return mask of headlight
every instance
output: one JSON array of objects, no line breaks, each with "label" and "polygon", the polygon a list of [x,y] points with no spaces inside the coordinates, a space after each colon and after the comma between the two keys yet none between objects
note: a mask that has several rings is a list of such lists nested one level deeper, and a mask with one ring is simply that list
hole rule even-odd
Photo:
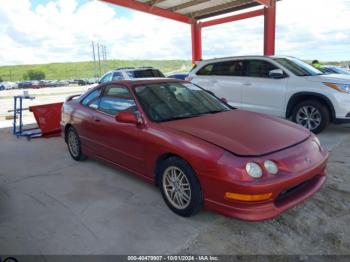
[{"label": "headlight", "polygon": [[320,141],[317,136],[314,136],[313,139],[313,141],[317,144],[319,151],[323,151],[321,150],[323,149]]},{"label": "headlight", "polygon": [[317,144],[320,148],[321,147],[321,143],[317,136],[314,136],[313,139]]},{"label": "headlight", "polygon": [[349,93],[350,95],[350,84],[343,84],[327,83],[323,83],[327,86],[340,92],[347,93]]},{"label": "headlight", "polygon": [[279,172],[277,171],[279,171],[277,166],[274,162],[270,160],[266,160],[265,162],[264,160],[264,165],[265,169],[269,172],[268,173],[275,175]]},{"label": "headlight", "polygon": [[260,178],[262,175],[262,170],[259,165],[253,162],[250,162],[246,164],[246,171],[248,174],[250,176],[254,178]]}]

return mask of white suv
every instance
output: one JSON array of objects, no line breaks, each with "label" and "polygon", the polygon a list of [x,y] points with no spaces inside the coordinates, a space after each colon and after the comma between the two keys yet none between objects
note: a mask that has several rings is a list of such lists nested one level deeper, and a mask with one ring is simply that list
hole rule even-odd
[{"label": "white suv", "polygon": [[291,57],[263,56],[243,56],[200,61],[190,73],[187,79],[221,97],[226,98],[229,104],[234,107],[292,119],[295,122],[302,125],[315,133],[321,132],[331,121],[335,123],[350,123],[350,76],[337,74],[331,75],[324,75],[320,71],[298,59]]}]

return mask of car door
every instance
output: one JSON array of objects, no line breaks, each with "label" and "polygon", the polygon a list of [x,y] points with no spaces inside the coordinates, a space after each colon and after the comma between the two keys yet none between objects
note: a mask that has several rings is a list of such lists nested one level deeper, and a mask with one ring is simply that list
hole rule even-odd
[{"label": "car door", "polygon": [[136,112],[138,109],[130,90],[125,86],[113,84],[104,87],[103,92],[99,99],[97,110],[93,112],[93,139],[100,149],[97,153],[98,156],[106,160],[140,173],[144,172],[144,151],[143,130],[134,124],[116,122],[115,115],[119,112],[126,110]]},{"label": "car door", "polygon": [[83,98],[78,107],[73,113],[73,118],[75,127],[77,130],[82,144],[83,150],[87,150],[94,153],[100,150],[98,146],[93,139],[94,135],[94,124],[93,116],[98,106],[99,100],[101,93],[102,88],[100,87],[93,90]]},{"label": "car door", "polygon": [[213,92],[217,96],[221,98],[225,98],[231,106],[237,107],[241,107],[242,95],[242,85],[245,79],[242,75],[243,71],[243,61],[239,60],[228,61],[218,62],[212,63],[205,66],[197,72],[196,77],[191,81],[202,87]]},{"label": "car door", "polygon": [[288,82],[288,77],[285,72],[285,77],[276,79],[269,77],[269,72],[272,70],[279,69],[277,65],[265,60],[253,59],[245,60],[245,77],[246,79],[243,84],[242,95],[242,108],[248,110],[264,113],[277,116],[284,116],[284,107],[285,103],[286,89]]}]

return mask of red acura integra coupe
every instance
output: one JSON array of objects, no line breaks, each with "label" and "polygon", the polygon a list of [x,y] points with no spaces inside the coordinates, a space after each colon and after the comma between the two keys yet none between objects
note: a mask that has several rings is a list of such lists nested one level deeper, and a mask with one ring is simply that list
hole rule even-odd
[{"label": "red acura integra coupe", "polygon": [[329,153],[322,148],[317,137],[304,128],[285,120],[264,115],[232,108],[209,92],[191,83],[179,80],[163,79],[150,80],[120,81],[106,83],[98,86],[77,98],[69,98],[64,104],[62,111],[62,129],[72,158],[79,161],[89,155],[123,168],[159,186],[164,199],[169,208],[181,216],[191,216],[203,207],[225,215],[252,221],[269,219],[305,200],[317,191],[326,180],[325,171]]}]

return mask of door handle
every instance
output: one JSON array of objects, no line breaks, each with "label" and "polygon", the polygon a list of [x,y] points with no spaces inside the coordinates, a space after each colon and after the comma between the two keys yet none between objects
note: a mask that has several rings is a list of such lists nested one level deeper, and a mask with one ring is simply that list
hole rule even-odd
[{"label": "door handle", "polygon": [[252,84],[248,82],[246,82],[241,85],[247,86],[251,86]]},{"label": "door handle", "polygon": [[96,122],[101,122],[101,119],[97,117],[93,117],[93,120]]}]

